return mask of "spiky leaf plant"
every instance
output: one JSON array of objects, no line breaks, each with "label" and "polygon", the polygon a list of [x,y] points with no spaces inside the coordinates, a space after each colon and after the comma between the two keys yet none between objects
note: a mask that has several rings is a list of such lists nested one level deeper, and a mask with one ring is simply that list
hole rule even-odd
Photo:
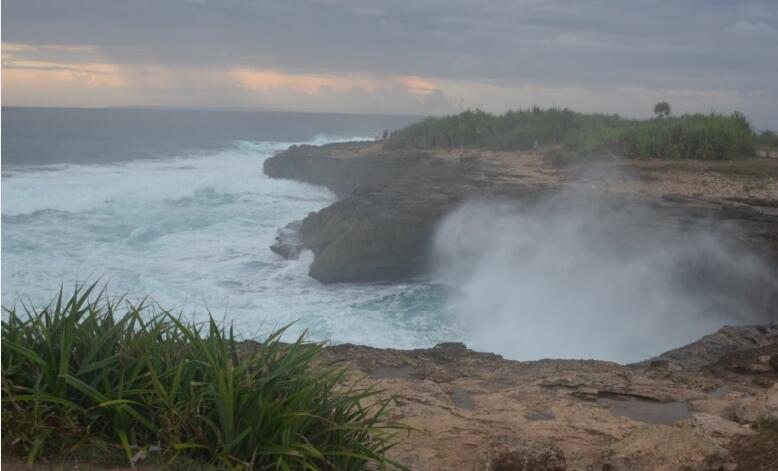
[{"label": "spiky leaf plant", "polygon": [[61,292],[46,308],[4,308],[2,327],[2,408],[3,446],[24,452],[29,462],[91,446],[122,448],[130,465],[156,449],[170,462],[181,455],[233,469],[323,469],[342,470],[399,468],[384,456],[404,427],[384,421],[387,402],[376,398],[376,392],[345,385],[344,371],[315,361],[323,345],[306,341],[302,336],[292,343],[282,343],[283,328],[258,344],[237,341],[231,330],[211,320],[203,324],[191,324],[158,307],[111,299],[93,285],[77,287],[68,298]]}]

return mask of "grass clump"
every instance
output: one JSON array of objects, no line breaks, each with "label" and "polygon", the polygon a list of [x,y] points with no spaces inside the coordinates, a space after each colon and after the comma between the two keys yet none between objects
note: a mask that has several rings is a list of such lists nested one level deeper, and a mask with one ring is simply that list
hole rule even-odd
[{"label": "grass clump", "polygon": [[[599,159],[617,156],[630,159],[646,159],[651,158],[720,160],[755,156],[757,138],[747,119],[737,112],[729,116],[713,113],[654,118],[649,120],[625,120],[616,115],[584,114],[565,109],[534,109],[510,111],[500,116],[478,110],[445,117],[429,118],[394,132],[385,144],[386,149],[479,147],[497,150],[526,150],[532,148],[536,142],[540,145],[564,144],[562,149],[557,148],[554,158],[562,160],[587,159]],[[759,139],[766,142],[772,137],[763,133]]]},{"label": "grass clump", "polygon": [[323,346],[299,338],[292,344],[281,343],[282,328],[254,348],[243,348],[232,332],[212,320],[202,325],[188,324],[158,307],[110,300],[103,291],[93,296],[95,285],[77,288],[67,299],[61,293],[47,308],[4,309],[6,316],[2,323],[2,410],[3,446],[23,452],[31,463],[42,457],[62,455],[88,447],[122,450],[131,465],[154,451],[172,463],[180,454],[201,463],[213,463],[232,469],[376,469],[397,467],[384,456],[403,427],[384,421],[387,402],[375,399],[375,391],[344,386],[344,370],[312,364]]},{"label": "grass clump", "polygon": [[770,431],[778,434],[778,418],[772,417],[763,417],[758,420],[752,424],[752,428],[758,431]]}]

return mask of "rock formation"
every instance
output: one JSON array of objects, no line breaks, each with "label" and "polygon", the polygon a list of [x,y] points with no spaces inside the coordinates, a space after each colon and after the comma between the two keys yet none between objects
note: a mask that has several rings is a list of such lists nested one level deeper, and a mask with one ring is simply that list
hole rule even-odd
[{"label": "rock formation", "polygon": [[[323,146],[296,146],[265,161],[264,170],[270,177],[287,178],[328,186],[341,198],[332,205],[308,216],[299,225],[291,224],[282,230],[272,251],[293,258],[302,247],[312,250],[315,257],[309,269],[310,276],[324,283],[396,280],[426,273],[430,266],[430,247],[439,221],[465,201],[472,199],[501,199],[526,205],[561,192],[575,195],[570,200],[601,200],[617,225],[637,207],[650,208],[652,220],[650,225],[622,224],[623,240],[639,240],[643,238],[666,238],[670,244],[673,237],[683,237],[692,226],[700,232],[731,226],[736,250],[748,251],[771,267],[778,267],[778,187],[775,199],[744,200],[738,193],[726,193],[732,185],[722,186],[717,197],[699,197],[700,184],[665,186],[664,181],[678,178],[678,172],[648,178],[611,167],[562,171],[551,167],[534,155],[468,150],[432,151],[384,151],[379,143],[348,143]],[[716,260],[692,260],[687,263],[689,290],[700,286],[749,305],[749,310],[764,313],[764,319],[778,320],[778,275],[756,283],[749,279],[734,279]],[[677,193],[663,193],[668,187]]]},{"label": "rock formation", "polygon": [[511,361],[494,354],[474,352],[457,343],[444,343],[433,348],[407,351],[347,345],[329,347],[324,350],[324,361],[347,366],[354,381],[381,390],[384,397],[392,397],[392,419],[414,427],[389,455],[412,469],[492,471],[503,470],[727,470],[774,469],[778,459],[778,361],[778,325],[759,327],[727,327],[688,346],[635,365],[620,365],[606,361],[572,360]]}]

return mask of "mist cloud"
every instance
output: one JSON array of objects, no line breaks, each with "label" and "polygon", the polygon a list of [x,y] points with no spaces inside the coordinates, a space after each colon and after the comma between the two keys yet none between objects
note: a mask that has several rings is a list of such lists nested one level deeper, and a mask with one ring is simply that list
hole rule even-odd
[{"label": "mist cloud", "polygon": [[470,336],[469,347],[484,351],[494,351],[515,359],[564,358],[592,358],[625,362],[638,361],[693,341],[726,325],[766,322],[769,292],[778,289],[774,276],[758,256],[736,243],[738,228],[715,221],[672,221],[646,205],[618,203],[586,193],[566,193],[529,205],[512,202],[478,201],[465,204],[441,223],[435,242],[435,257],[438,276],[453,288],[449,306]]}]

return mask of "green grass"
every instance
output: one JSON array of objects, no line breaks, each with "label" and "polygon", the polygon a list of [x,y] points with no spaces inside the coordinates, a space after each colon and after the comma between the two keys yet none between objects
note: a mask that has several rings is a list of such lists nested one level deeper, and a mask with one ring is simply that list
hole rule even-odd
[{"label": "green grass", "polygon": [[405,427],[384,421],[388,401],[377,400],[376,392],[345,385],[344,370],[322,365],[315,361],[323,345],[308,342],[302,337],[292,344],[281,343],[282,328],[253,349],[241,348],[232,331],[211,320],[203,325],[188,324],[158,307],[112,300],[93,286],[76,288],[70,297],[59,296],[46,308],[6,308],[2,328],[2,407],[3,447],[23,453],[29,462],[95,448],[122,450],[131,465],[152,450],[170,463],[181,457],[234,469],[321,469],[344,470],[397,468],[385,456]]},{"label": "green grass", "polygon": [[[757,137],[743,114],[735,113],[729,116],[713,113],[707,115],[699,114],[639,121],[623,119],[616,115],[584,114],[565,109],[534,109],[510,111],[501,116],[476,110],[445,117],[429,118],[394,132],[384,145],[386,149],[482,147],[497,150],[528,150],[537,142],[541,145],[564,144],[564,148],[554,156],[557,160],[596,159],[619,157],[634,159],[654,158],[720,160],[755,156]],[[772,136],[763,133],[758,139],[767,143]]]}]

